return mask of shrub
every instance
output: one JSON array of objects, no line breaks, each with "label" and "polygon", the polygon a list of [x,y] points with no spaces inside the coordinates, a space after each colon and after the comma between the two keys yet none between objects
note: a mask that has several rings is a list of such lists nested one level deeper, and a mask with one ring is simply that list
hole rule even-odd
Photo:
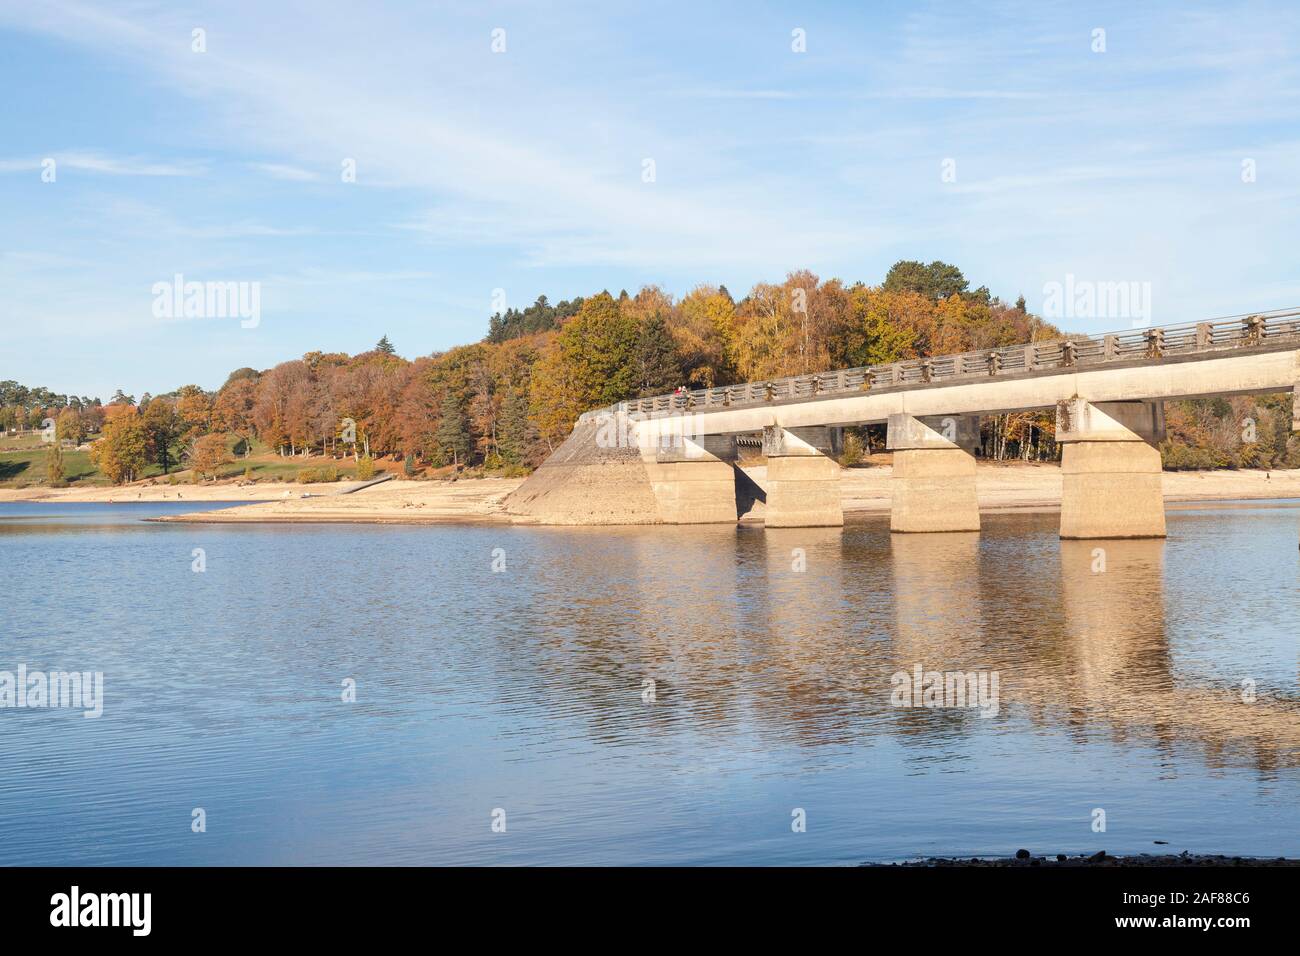
[{"label": "shrub", "polygon": [[864,447],[861,437],[851,432],[846,432],[844,436],[843,447],[840,459],[840,464],[845,467],[850,467],[861,463],[864,458]]},{"label": "shrub", "polygon": [[358,480],[369,480],[375,476],[375,468],[373,459],[369,456],[364,456],[358,461],[356,471],[356,476]]},{"label": "shrub", "polygon": [[[59,443],[55,442],[47,449],[46,458],[46,476],[49,483],[52,487],[65,487],[65,466],[62,449]],[[63,484],[55,484],[61,482]]]},{"label": "shrub", "polygon": [[304,484],[336,482],[339,477],[337,466],[331,466],[303,469],[298,472],[297,481]]},{"label": "shrub", "polygon": [[1190,447],[1181,443],[1167,442],[1162,446],[1162,467],[1167,470],[1207,470],[1216,467],[1216,460],[1213,452],[1208,449]]}]

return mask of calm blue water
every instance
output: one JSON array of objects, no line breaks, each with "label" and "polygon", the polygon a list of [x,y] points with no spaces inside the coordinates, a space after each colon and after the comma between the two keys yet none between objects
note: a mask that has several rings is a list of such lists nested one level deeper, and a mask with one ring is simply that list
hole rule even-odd
[{"label": "calm blue water", "polygon": [[[1059,542],[1054,515],[988,516],[981,535],[890,536],[882,519],[832,531],[711,528],[550,529],[485,526],[276,526],[155,524],[140,518],[200,506],[0,504],[0,553],[6,581],[0,667],[104,672],[104,716],[88,721],[77,710],[0,708],[0,864],[851,863],[941,854],[1181,851],[1300,856],[1300,700],[1297,660],[1300,511],[1279,506],[1170,512],[1167,542]],[[970,710],[891,707],[889,676],[918,662],[928,669],[998,671],[1001,710],[987,719]],[[205,809],[207,832],[191,832],[192,810]],[[1106,810],[1106,833],[1091,831],[1093,808]],[[791,832],[793,809],[806,811],[807,832]],[[356,680],[357,702],[342,702],[343,680]],[[505,810],[506,833],[491,832],[494,809]],[[193,548],[205,550],[206,572],[193,572]],[[1255,681],[1255,702],[1242,702],[1242,680]],[[644,680],[655,681],[656,701],[642,702]]]}]

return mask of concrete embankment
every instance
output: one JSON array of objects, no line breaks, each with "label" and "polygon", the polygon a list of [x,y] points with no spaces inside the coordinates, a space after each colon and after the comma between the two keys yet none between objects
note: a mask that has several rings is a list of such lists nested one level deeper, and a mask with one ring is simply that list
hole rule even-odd
[{"label": "concrete embankment", "polygon": [[517,520],[542,524],[589,525],[660,524],[659,511],[647,465],[636,447],[626,447],[626,443],[597,441],[600,427],[595,419],[578,422],[565,442],[517,489],[504,500],[504,510]]}]

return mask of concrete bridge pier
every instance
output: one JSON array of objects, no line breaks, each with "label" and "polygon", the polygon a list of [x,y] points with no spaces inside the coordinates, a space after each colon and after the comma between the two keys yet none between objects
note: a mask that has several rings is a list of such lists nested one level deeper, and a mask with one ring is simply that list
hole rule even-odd
[{"label": "concrete bridge pier", "polygon": [[646,466],[661,522],[671,524],[735,523],[737,519],[735,464],[737,447],[733,435],[707,435],[692,437],[668,436],[653,449],[653,461],[647,460]]},{"label": "concrete bridge pier", "polygon": [[763,451],[767,459],[767,469],[765,525],[769,527],[836,527],[844,524],[839,485],[840,466],[829,456],[832,450],[832,430],[824,426],[786,428],[773,424],[763,429]]},{"label": "concrete bridge pier", "polygon": [[980,442],[978,416],[965,415],[914,417],[904,413],[889,414],[887,425],[887,448],[893,452],[891,532],[967,532],[980,530],[974,451]]},{"label": "concrete bridge pier", "polygon": [[1121,538],[1161,538],[1166,536],[1161,457],[1155,445],[1165,437],[1163,403],[1146,401],[1090,402],[1077,397],[1057,403],[1057,442],[1062,444],[1062,472],[1063,486],[1060,533],[1062,539]]}]

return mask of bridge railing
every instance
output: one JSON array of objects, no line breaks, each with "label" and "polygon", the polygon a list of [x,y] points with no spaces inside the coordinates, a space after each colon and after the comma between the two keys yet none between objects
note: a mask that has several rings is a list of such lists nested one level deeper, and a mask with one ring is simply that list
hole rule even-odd
[{"label": "bridge railing", "polygon": [[1095,336],[1071,335],[1062,339],[860,367],[634,399],[619,406],[629,412],[650,415],[728,407],[743,407],[879,389],[908,387],[1146,359],[1156,361],[1171,356],[1268,345],[1280,339],[1294,339],[1300,348],[1300,308],[1195,323],[1135,329]]}]

